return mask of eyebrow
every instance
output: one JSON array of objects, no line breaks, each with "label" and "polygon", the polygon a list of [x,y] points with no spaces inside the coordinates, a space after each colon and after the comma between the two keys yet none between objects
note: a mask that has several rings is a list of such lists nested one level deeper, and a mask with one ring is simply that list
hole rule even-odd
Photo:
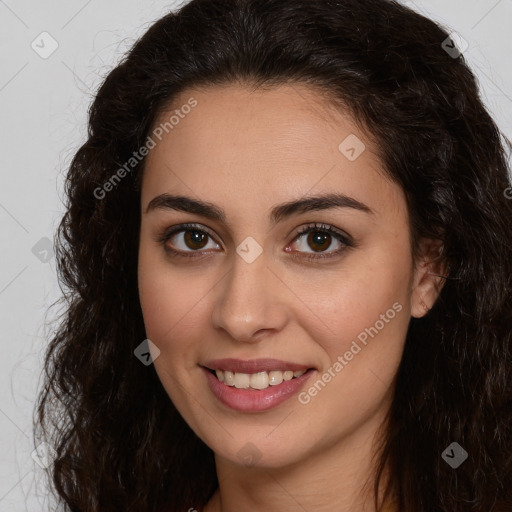
[{"label": "eyebrow", "polygon": [[[313,211],[326,210],[336,208],[349,208],[367,213],[374,214],[374,210],[365,204],[349,196],[338,193],[331,193],[317,196],[307,196],[300,199],[287,202],[275,206],[271,209],[270,216],[270,220],[273,225],[295,214],[300,214]],[[149,202],[145,213],[155,210],[173,210],[186,212],[196,214],[226,224],[226,214],[221,208],[211,203],[180,195],[172,195],[165,193],[155,197]]]}]

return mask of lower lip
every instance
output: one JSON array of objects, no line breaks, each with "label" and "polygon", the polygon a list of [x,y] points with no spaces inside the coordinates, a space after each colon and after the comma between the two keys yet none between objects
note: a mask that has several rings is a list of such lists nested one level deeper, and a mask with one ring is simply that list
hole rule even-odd
[{"label": "lower lip", "polygon": [[315,370],[309,370],[301,376],[288,381],[284,381],[280,384],[275,386],[270,386],[264,390],[246,389],[240,389],[233,386],[229,386],[219,381],[217,377],[208,370],[202,367],[211,390],[220,402],[232,409],[245,412],[259,412],[274,408],[282,403],[297,393]]}]

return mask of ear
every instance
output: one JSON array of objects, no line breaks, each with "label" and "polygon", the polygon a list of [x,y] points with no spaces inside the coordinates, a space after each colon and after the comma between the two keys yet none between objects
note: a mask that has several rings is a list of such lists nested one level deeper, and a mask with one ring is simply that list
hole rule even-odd
[{"label": "ear", "polygon": [[425,316],[433,306],[441,291],[448,276],[447,267],[443,257],[443,245],[441,240],[427,238],[423,238],[420,242],[420,250],[416,260],[415,264],[411,297],[411,316],[418,318]]}]

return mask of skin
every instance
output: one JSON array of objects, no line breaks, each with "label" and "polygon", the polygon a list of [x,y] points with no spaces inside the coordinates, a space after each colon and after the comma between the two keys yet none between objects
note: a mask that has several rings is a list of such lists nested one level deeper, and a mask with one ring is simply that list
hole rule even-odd
[{"label": "skin", "polygon": [[[312,89],[298,83],[255,92],[241,84],[186,91],[172,103],[176,109],[192,96],[199,104],[159,141],[147,157],[142,184],[139,265],[139,290],[147,337],[161,350],[153,365],[167,393],[191,428],[214,452],[220,486],[205,510],[209,512],[307,510],[374,511],[371,494],[362,486],[374,471],[377,434],[391,403],[395,376],[400,362],[410,318],[423,316],[439,295],[439,281],[432,274],[443,273],[432,261],[440,244],[432,240],[422,240],[420,257],[413,261],[409,231],[409,219],[403,190],[385,176],[376,148],[349,115],[331,107]],[[270,411],[254,413],[235,412],[219,402],[211,392],[199,364],[215,358],[275,358],[308,365],[317,369],[306,385],[306,390],[342,356],[361,332],[373,325],[397,302],[403,307],[308,404],[301,404],[295,396]],[[313,195],[336,192],[345,194],[371,207],[372,213],[349,208],[336,208],[295,214],[272,225],[267,215],[274,205]],[[160,208],[145,212],[150,201],[161,193],[184,195],[212,203],[225,210],[227,224],[192,213]],[[305,234],[296,239],[296,229],[315,222],[324,223],[348,234],[356,243],[333,257],[309,263],[303,256],[334,252],[343,245],[332,236],[320,250]],[[155,240],[164,229],[186,222],[196,223],[213,236],[203,244],[186,243],[185,230],[163,243]],[[354,161],[349,161],[337,148],[350,133],[364,141],[367,149]],[[236,248],[250,235],[264,250],[251,264],[237,254]],[[249,442],[257,448],[252,465],[247,465],[237,453]],[[203,251],[202,257],[172,257],[165,251],[164,244],[184,252]]]}]

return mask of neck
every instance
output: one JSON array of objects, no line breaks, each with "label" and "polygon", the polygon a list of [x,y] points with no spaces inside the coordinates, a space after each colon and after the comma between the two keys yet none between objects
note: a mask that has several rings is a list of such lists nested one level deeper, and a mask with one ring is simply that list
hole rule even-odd
[{"label": "neck", "polygon": [[[243,510],[274,512],[285,510],[315,510],[315,512],[330,512],[334,509],[340,512],[375,512],[373,489],[373,478],[377,460],[378,438],[382,417],[377,415],[343,438],[331,443],[326,443],[323,439],[316,445],[312,444],[311,453],[300,461],[283,467],[266,467],[262,465],[251,467],[244,467],[215,454],[216,465],[219,487],[203,512],[233,512]],[[395,512],[388,502],[381,512]],[[319,450],[321,443],[326,447]]]}]

